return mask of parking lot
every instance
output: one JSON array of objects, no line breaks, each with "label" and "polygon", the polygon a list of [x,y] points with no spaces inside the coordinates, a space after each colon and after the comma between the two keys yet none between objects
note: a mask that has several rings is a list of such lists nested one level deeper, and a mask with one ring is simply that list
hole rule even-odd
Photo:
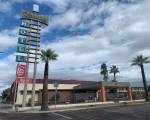
[{"label": "parking lot", "polygon": [[104,107],[106,108],[101,107],[78,110],[74,110],[59,112],[40,113],[0,113],[0,120],[150,120],[150,103],[145,103],[147,104],[136,105],[114,106],[116,107]]}]

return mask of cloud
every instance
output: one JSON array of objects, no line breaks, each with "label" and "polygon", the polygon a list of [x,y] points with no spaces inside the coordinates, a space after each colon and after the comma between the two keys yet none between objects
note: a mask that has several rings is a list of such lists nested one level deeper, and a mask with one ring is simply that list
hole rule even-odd
[{"label": "cloud", "polygon": [[1,67],[0,72],[0,76],[1,74],[0,79],[0,94],[3,90],[4,89],[5,89],[11,86],[11,85],[15,79],[16,75],[15,77],[16,73],[15,75],[16,71],[15,70],[16,65],[15,60],[15,55],[13,54],[9,55],[8,56],[3,58],[4,59],[0,59],[0,69]]},{"label": "cloud", "polygon": [[4,50],[11,48],[9,47],[13,47],[17,45],[17,41],[18,29],[17,28],[13,28],[11,29],[6,29],[2,31],[0,31],[0,40],[1,38],[0,43],[0,51],[6,51]]},{"label": "cloud", "polygon": [[0,13],[6,13],[11,12],[12,8],[13,8],[13,4],[17,3],[21,3],[26,2],[29,0],[24,1],[20,0],[9,0],[11,1],[5,0],[0,0],[0,5],[1,5],[0,9]]},{"label": "cloud", "polygon": [[71,1],[69,0],[60,0],[62,1],[58,0],[33,0],[36,2],[40,4],[44,4],[52,8],[53,8],[54,11],[58,13],[60,13],[61,11],[61,13],[65,11],[67,9],[68,5]]},{"label": "cloud", "polygon": [[[79,15],[80,22],[73,29],[85,28],[89,28],[91,32],[82,35],[78,35],[74,36],[70,35],[60,38],[58,37],[56,42],[52,43],[47,43],[43,46],[47,48],[51,48],[55,50],[59,55],[58,61],[54,62],[54,66],[52,63],[52,68],[56,69],[61,68],[73,68],[78,71],[81,66],[90,66],[92,68],[92,64],[96,63],[99,61],[106,61],[109,66],[114,64],[118,65],[121,72],[118,74],[120,79],[125,80],[136,79],[140,78],[140,71],[134,72],[138,68],[130,66],[133,57],[142,52],[145,55],[149,55],[148,52],[150,49],[149,44],[149,38],[150,38],[149,34],[150,30],[148,26],[149,26],[149,14],[146,12],[149,8],[150,2],[146,0],[142,2],[134,4],[118,4],[118,2],[105,2],[99,6],[95,6],[91,5],[86,11],[79,9],[82,19]],[[94,72],[98,74],[99,66],[97,68],[90,69],[91,70],[81,69],[86,71],[86,73]],[[108,13],[103,21],[104,25],[97,24],[102,20],[101,15],[103,13]],[[69,23],[66,25],[62,22],[55,22],[54,20],[55,26],[63,26],[63,27],[69,25]],[[92,26],[92,22],[97,23]],[[95,14],[95,17],[92,15]],[[148,71],[148,68],[145,69]],[[88,23],[85,22],[88,21]],[[79,12],[74,12],[77,13]]]},{"label": "cloud", "polygon": [[79,25],[81,15],[81,11],[77,11],[72,9],[70,10],[69,10],[63,14],[60,15],[52,16],[52,19],[50,21],[50,27],[51,29],[56,28],[62,28],[60,29],[68,27],[75,27],[78,23]]},{"label": "cloud", "polygon": [[0,3],[1,7],[0,8],[0,12],[5,13],[11,10],[12,7],[10,2],[6,1],[8,2],[5,1],[5,2],[1,0]]}]

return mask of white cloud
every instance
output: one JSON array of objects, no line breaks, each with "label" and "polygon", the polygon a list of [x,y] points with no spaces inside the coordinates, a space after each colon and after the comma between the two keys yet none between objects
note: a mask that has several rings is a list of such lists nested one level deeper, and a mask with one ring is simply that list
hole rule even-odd
[{"label": "white cloud", "polygon": [[0,79],[0,86],[4,85],[6,85],[2,87],[6,88],[4,87],[9,86],[10,86],[15,79],[16,75],[15,77],[16,73],[15,75],[16,71],[15,70],[16,65],[15,60],[15,55],[13,54],[11,55],[10,55],[6,57],[5,57],[2,59],[0,59],[0,68],[1,66],[0,72],[0,76],[1,74]]},{"label": "white cloud", "polygon": [[70,2],[72,1],[68,0],[33,0],[36,2],[40,4],[44,4],[54,9],[55,12],[61,12],[61,13],[65,11],[66,10],[69,3]]},{"label": "white cloud", "polygon": [[16,3],[21,3],[29,1],[27,0],[23,1],[25,0],[9,0],[11,1],[5,0],[0,0],[0,12],[5,13],[11,12],[12,8],[13,8],[13,4]]},{"label": "white cloud", "polygon": [[7,29],[0,32],[0,51],[4,51],[9,48],[12,47],[16,46],[17,45],[17,41],[18,29],[16,28],[12,28],[14,29],[8,29],[10,30]]},{"label": "white cloud", "polygon": [[[66,67],[66,69],[70,67],[75,67],[77,71],[82,66],[91,66],[99,61],[106,61],[110,65],[114,64],[118,65],[120,70],[119,77],[124,80],[136,79],[140,77],[140,72],[135,72],[132,74],[133,71],[136,71],[137,68],[133,67],[133,69],[130,65],[133,57],[139,53],[143,53],[145,55],[149,55],[148,52],[150,49],[149,45],[149,41],[150,35],[148,34],[150,31],[149,27],[150,23],[148,22],[150,17],[148,13],[150,2],[146,0],[137,4],[119,4],[116,2],[107,2],[98,7],[94,6],[90,8],[83,14],[81,9],[78,10],[82,16],[81,20],[79,15],[80,24],[77,24],[74,29],[82,28],[87,28],[87,26],[90,28],[91,32],[87,34],[75,36],[69,36],[61,38],[59,42],[51,43],[46,43],[45,47],[51,48],[55,50],[59,55],[58,61],[53,64],[51,68],[57,69]],[[93,17],[93,14],[100,15],[103,11],[107,11],[112,14],[104,20],[104,26],[98,26],[99,17]],[[54,21],[55,26],[65,26],[64,23]],[[85,71],[89,73],[93,71],[98,74],[99,73],[94,70],[98,69],[98,65],[97,68],[90,69]],[[85,24],[85,20],[92,18],[89,22]],[[147,67],[145,71],[148,71]],[[66,26],[70,24],[68,23]],[[74,12],[77,13],[79,12]]]},{"label": "white cloud", "polygon": [[10,11],[12,7],[10,2],[7,1],[7,2],[0,1],[0,6],[1,4],[0,11],[1,12],[5,13],[9,11]]}]

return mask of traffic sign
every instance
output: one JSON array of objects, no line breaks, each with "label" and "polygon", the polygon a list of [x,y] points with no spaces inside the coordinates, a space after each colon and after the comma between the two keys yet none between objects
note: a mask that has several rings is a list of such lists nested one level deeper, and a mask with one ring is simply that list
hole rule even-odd
[{"label": "traffic sign", "polygon": [[54,83],[54,87],[57,88],[58,88],[59,84],[58,83]]}]

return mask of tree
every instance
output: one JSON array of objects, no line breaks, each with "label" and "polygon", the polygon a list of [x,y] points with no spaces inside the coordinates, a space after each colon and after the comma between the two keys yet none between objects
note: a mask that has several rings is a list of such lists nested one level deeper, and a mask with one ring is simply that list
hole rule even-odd
[{"label": "tree", "polygon": [[145,100],[148,101],[149,101],[148,90],[146,79],[145,74],[144,68],[144,64],[150,63],[149,57],[145,57],[142,55],[140,55],[136,57],[132,60],[132,64],[130,65],[136,65],[140,67],[141,69],[141,71],[143,82],[145,94]]},{"label": "tree", "polygon": [[46,49],[48,50],[41,50],[41,57],[42,61],[46,62],[45,63],[44,76],[43,84],[42,97],[42,101],[41,110],[48,110],[48,80],[49,66],[49,61],[57,60],[58,55],[55,53],[56,52],[50,49]]},{"label": "tree", "polygon": [[10,94],[10,88],[6,88],[8,89],[3,90],[2,94],[2,98],[3,100],[7,98]]},{"label": "tree", "polygon": [[110,68],[110,73],[113,73],[114,77],[113,81],[117,82],[115,81],[117,81],[116,78],[116,74],[120,72],[119,71],[118,68],[114,65]]},{"label": "tree", "polygon": [[101,63],[101,69],[100,74],[103,75],[103,79],[104,81],[108,81],[108,73],[107,66],[104,62],[102,65]]},{"label": "tree", "polygon": [[150,84],[148,87],[148,92],[150,92]]}]

